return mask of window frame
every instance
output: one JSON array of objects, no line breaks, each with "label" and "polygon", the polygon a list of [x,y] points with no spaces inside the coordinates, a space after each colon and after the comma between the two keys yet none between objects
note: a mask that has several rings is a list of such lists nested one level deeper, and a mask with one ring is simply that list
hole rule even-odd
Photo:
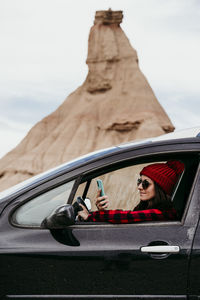
[{"label": "window frame", "polygon": [[[162,154],[155,153],[149,159],[149,156],[145,156],[133,158],[126,159],[123,161],[113,163],[103,167],[104,168],[98,168],[98,170],[88,171],[82,174],[80,184],[85,182],[90,179],[91,181],[101,175],[103,175],[113,171],[118,170],[123,168],[142,164],[155,163],[169,160],[173,159],[182,161],[186,166],[185,162],[191,160],[192,153],[160,153]],[[138,226],[146,224],[157,224],[161,225],[172,224],[176,224],[183,225],[185,222],[190,204],[197,176],[198,176],[198,168],[200,167],[199,160],[199,156],[197,153],[197,157],[193,160],[196,164],[196,168],[193,177],[193,181],[188,189],[185,201],[185,205],[181,220],[167,221],[159,221],[155,222],[153,221],[123,224],[114,224],[107,222],[89,222],[87,223],[83,221],[78,221],[75,225],[69,226],[72,227],[76,226],[85,227],[94,225],[101,226],[112,226],[116,227],[116,225],[121,226],[133,225],[133,226],[137,225]],[[185,172],[189,173],[185,165],[185,169],[173,191],[172,198],[174,198],[175,194]],[[109,172],[104,171],[109,169],[111,169]],[[121,167],[117,168],[118,165],[121,165]]]},{"label": "window frame", "polygon": [[[74,185],[68,199],[68,204],[71,204],[74,198],[77,189],[80,183],[82,183],[85,177],[94,174],[93,178],[101,174],[105,173],[108,169],[112,170],[122,168],[126,165],[127,166],[151,162],[167,160],[166,158],[175,159],[179,159],[191,157],[193,155],[199,156],[199,150],[191,148],[191,144],[184,144],[174,150],[175,145],[153,145],[147,148],[141,149],[127,149],[118,153],[111,154],[83,165],[77,167],[51,179],[27,191],[23,194],[12,200],[8,205],[11,203],[11,210],[8,217],[10,224],[15,227],[39,229],[41,230],[41,227],[30,226],[26,227],[12,223],[12,216],[15,210],[22,205],[41,194],[45,193],[47,191],[59,186],[72,180],[75,180]],[[135,224],[137,223],[125,224],[114,224],[104,223],[105,226],[131,226],[143,226],[143,223]],[[194,187],[195,179],[197,176],[197,169],[196,174],[188,196],[187,204],[186,205],[188,210],[191,198],[192,188]],[[184,213],[184,219],[181,220],[181,224],[184,224],[187,214],[187,210]],[[82,229],[84,227],[92,226],[88,223],[81,224]],[[79,224],[68,226],[71,228],[74,226],[79,227]],[[153,222],[146,222],[146,223],[153,224]]]}]

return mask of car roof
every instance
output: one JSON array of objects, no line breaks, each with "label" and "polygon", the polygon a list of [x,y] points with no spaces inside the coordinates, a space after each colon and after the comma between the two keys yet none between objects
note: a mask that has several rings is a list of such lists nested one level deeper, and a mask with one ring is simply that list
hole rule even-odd
[{"label": "car roof", "polygon": [[200,127],[195,127],[193,128],[186,129],[175,131],[170,133],[155,137],[151,137],[146,139],[135,141],[137,140],[126,143],[124,143],[118,146],[119,147],[125,147],[133,145],[142,144],[150,142],[168,141],[176,139],[195,138],[199,138],[200,136]]},{"label": "car roof", "polygon": [[104,155],[112,154],[119,151],[119,150],[126,149],[134,148],[139,146],[143,146],[154,143],[166,141],[176,140],[180,140],[188,138],[198,138],[200,142],[200,126],[198,127],[192,128],[176,131],[156,137],[149,138],[140,140],[136,140],[125,143],[115,146],[108,148],[95,151],[79,157],[63,164],[32,177],[12,187],[0,192],[0,201],[16,193],[21,190],[26,190],[26,188],[34,185],[41,182],[45,179],[52,177],[54,175],[59,174],[63,171],[66,171],[78,166],[99,158],[106,156]]}]

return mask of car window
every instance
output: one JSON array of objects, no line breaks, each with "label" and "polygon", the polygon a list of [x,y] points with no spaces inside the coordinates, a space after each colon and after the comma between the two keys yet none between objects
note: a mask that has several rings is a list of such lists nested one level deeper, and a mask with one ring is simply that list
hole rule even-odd
[{"label": "car window", "polygon": [[[87,198],[91,199],[92,210],[96,210],[95,201],[98,189],[97,184],[97,179],[101,179],[103,183],[104,187],[105,194],[109,196],[109,209],[116,209],[133,210],[135,206],[139,203],[139,194],[137,186],[137,180],[140,176],[140,171],[148,164],[140,164],[123,168],[98,176],[92,179],[87,193]],[[74,202],[78,196],[82,196],[87,183],[80,184],[75,197]]]},{"label": "car window", "polygon": [[74,183],[74,180],[64,184],[38,196],[35,198],[27,202],[18,208],[14,214],[12,220],[15,224],[19,225],[34,226],[40,226],[40,225],[44,218],[50,215],[53,210],[57,207],[67,203],[70,194]]},{"label": "car window", "polygon": [[[120,166],[120,168],[106,173],[106,168],[104,171],[105,174],[100,173],[100,175],[95,176],[86,175],[86,180],[80,184],[76,192],[75,196],[74,201],[76,201],[77,197],[80,196],[88,198],[91,200],[91,211],[96,211],[97,209],[95,204],[98,187],[96,182],[97,178],[101,179],[103,182],[105,193],[109,198],[109,209],[113,209],[132,210],[139,204],[140,200],[140,196],[137,185],[137,180],[140,176],[140,171],[146,166],[152,164],[161,163],[165,163],[172,158],[167,158],[166,160],[149,162],[149,163],[133,165],[132,166],[124,167]],[[171,199],[172,207],[176,210],[177,214],[177,220],[181,220],[183,215],[196,172],[198,164],[198,162],[195,158],[191,158],[181,159],[175,159],[180,161],[184,165],[183,170],[177,181],[174,185],[171,195]]]}]

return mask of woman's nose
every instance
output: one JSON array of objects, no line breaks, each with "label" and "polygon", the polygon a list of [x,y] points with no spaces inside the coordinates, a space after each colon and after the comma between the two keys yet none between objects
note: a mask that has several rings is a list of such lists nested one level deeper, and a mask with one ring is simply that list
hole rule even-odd
[{"label": "woman's nose", "polygon": [[143,189],[142,184],[141,182],[138,186],[138,189],[141,190]]}]

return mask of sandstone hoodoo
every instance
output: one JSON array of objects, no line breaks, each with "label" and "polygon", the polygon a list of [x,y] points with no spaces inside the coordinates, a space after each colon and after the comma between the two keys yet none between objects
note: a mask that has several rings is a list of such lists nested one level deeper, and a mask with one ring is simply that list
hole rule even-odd
[{"label": "sandstone hoodoo", "polygon": [[0,160],[0,191],[27,178],[83,154],[105,147],[136,139],[159,135],[173,131],[174,127],[163,109],[159,103],[145,77],[139,69],[137,52],[132,46],[120,26],[123,16],[122,11],[97,11],[94,22],[89,34],[87,63],[88,67],[88,74],[86,80],[80,87],[67,97],[57,110],[36,124],[18,146]]}]

